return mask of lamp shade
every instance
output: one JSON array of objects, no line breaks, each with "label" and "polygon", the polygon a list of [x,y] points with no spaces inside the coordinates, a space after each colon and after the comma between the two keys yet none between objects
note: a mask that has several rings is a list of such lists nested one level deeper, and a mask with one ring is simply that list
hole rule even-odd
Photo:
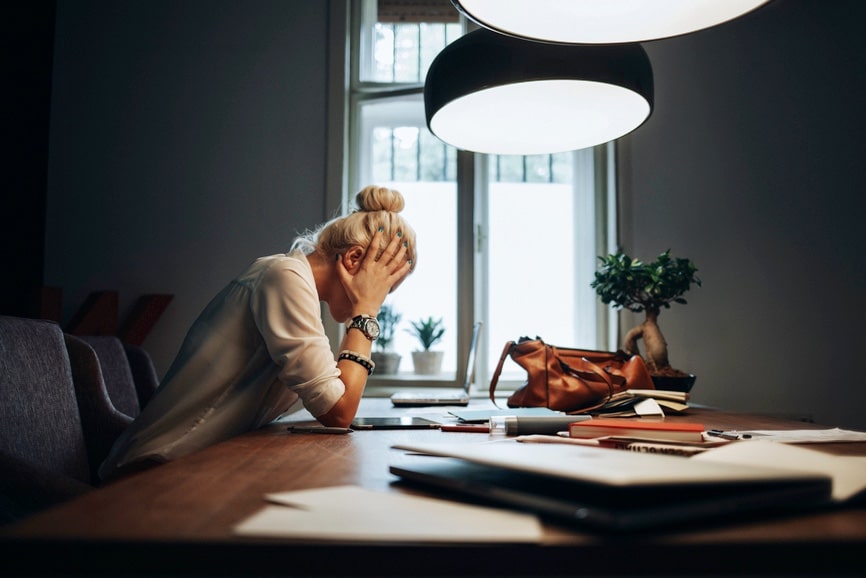
[{"label": "lamp shade", "polygon": [[743,15],[769,2],[769,0],[451,0],[456,8],[478,24],[494,31],[519,37],[561,43],[587,43],[591,44],[639,42],[682,35],[723,23]]},{"label": "lamp shade", "polygon": [[545,154],[585,148],[613,140],[637,128],[650,116],[653,104],[652,69],[646,52],[637,44],[607,45],[560,45],[527,41],[479,29],[460,38],[444,48],[436,57],[429,68],[424,87],[425,112],[428,128],[441,140],[458,148],[487,154]]}]

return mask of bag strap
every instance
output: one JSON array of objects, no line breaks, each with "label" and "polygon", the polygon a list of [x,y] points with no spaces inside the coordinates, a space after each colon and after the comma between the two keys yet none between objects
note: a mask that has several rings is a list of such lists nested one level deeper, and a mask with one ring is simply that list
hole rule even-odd
[{"label": "bag strap", "polygon": [[619,385],[624,385],[624,380],[620,383],[620,378],[603,369],[585,357],[581,358],[586,364],[588,371],[581,371],[574,368],[563,362],[561,362],[564,369],[570,374],[576,377],[586,379],[586,374],[593,374],[599,377],[601,382],[607,385],[608,390],[608,394],[606,398],[592,406],[581,408],[578,413],[586,413],[601,408],[611,399],[614,394],[614,381]]},{"label": "bag strap", "polygon": [[505,344],[499,361],[492,376],[489,389],[489,395],[490,399],[497,408],[499,407],[495,400],[495,391],[502,368],[506,359],[515,343],[514,341],[510,341]]}]

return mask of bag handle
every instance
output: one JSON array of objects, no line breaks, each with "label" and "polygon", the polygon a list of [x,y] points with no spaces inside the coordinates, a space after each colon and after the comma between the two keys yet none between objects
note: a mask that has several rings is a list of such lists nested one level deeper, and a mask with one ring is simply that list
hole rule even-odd
[{"label": "bag handle", "polygon": [[613,389],[617,386],[625,389],[627,384],[626,379],[622,376],[610,372],[584,356],[580,359],[585,365],[585,370],[576,369],[564,361],[559,358],[562,366],[569,373],[579,378],[586,377],[581,374],[592,374],[599,377],[607,384],[611,396],[615,393]]},{"label": "bag handle", "polygon": [[491,380],[489,390],[489,397],[495,407],[499,407],[495,400],[495,390],[498,383],[498,380],[504,364],[505,360],[508,356],[512,347],[515,345],[515,341],[509,341],[504,346],[502,354],[493,374]]},{"label": "bag handle", "polygon": [[602,407],[614,396],[614,380],[619,385],[624,385],[625,381],[620,382],[620,378],[598,366],[585,357],[581,360],[584,361],[589,371],[583,371],[577,370],[564,362],[561,363],[564,369],[570,374],[579,378],[586,378],[584,374],[593,374],[599,377],[601,381],[607,385],[608,389],[608,397],[592,406],[580,409],[579,413],[586,413]]}]

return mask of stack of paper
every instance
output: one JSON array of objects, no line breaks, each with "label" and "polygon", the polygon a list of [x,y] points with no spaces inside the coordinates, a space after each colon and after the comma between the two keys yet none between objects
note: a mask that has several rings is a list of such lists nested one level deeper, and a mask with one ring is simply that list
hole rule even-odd
[{"label": "stack of paper", "polygon": [[301,540],[351,542],[508,542],[535,543],[540,541],[542,533],[537,516],[513,511],[468,505],[456,502],[395,493],[377,492],[354,486],[338,486],[325,488],[270,494],[265,498],[277,505],[266,506],[234,527],[237,534],[249,536],[286,538]]}]

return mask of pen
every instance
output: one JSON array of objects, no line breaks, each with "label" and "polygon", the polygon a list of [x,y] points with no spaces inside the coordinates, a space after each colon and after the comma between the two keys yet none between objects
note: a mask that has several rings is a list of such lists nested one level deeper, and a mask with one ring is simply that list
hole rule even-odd
[{"label": "pen", "polygon": [[295,433],[309,433],[332,434],[345,434],[350,433],[354,430],[350,428],[337,427],[321,426],[288,426],[288,431]]},{"label": "pen", "polygon": [[722,430],[714,429],[706,431],[709,435],[729,440],[738,440],[741,436],[736,432],[729,432]]},{"label": "pen", "polygon": [[489,426],[478,424],[464,424],[462,425],[443,425],[440,427],[440,431],[463,432],[488,433],[490,430]]}]

